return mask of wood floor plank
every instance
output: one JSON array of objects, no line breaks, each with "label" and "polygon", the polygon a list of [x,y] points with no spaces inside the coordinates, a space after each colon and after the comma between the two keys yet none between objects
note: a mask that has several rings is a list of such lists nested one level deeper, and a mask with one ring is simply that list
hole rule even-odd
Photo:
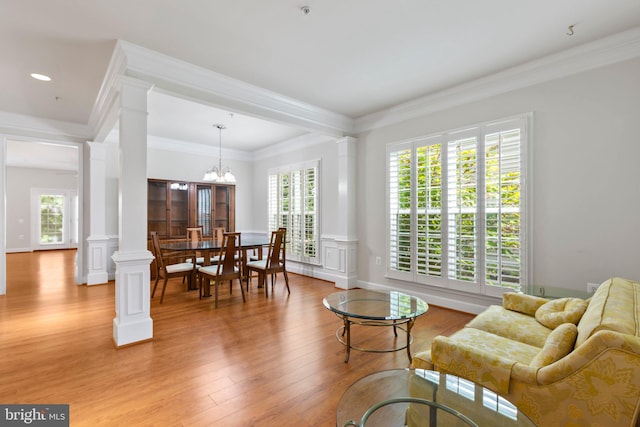
[{"label": "wood floor plank", "polygon": [[[335,424],[335,411],[339,398],[349,385],[363,376],[379,370],[408,367],[406,351],[379,354],[353,351],[349,363],[344,363],[345,350],[334,335],[343,322],[322,306],[322,297],[337,290],[332,283],[290,273],[291,295],[287,294],[281,278],[267,299],[254,280],[244,304],[236,284],[231,295],[227,285],[220,288],[219,307],[215,309],[211,298],[199,300],[197,292],[190,291],[176,278],[169,283],[162,305],[157,295],[150,304],[155,338],[150,342],[115,350],[112,339],[115,298],[114,284],[80,287],[73,282],[75,251],[49,251],[7,255],[7,296],[0,296],[0,403],[70,403],[71,426],[159,425],[164,426],[331,426]],[[413,332],[413,352],[427,347],[434,336],[451,334],[472,319],[473,315],[431,306],[427,314],[417,319]],[[395,343],[390,328],[354,328],[354,340],[367,346],[384,347],[404,342],[402,334]]]}]

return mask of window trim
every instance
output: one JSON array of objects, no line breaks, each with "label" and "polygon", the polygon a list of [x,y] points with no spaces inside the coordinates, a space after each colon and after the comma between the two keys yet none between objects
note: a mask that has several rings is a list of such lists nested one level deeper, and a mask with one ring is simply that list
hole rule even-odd
[{"label": "window trim", "polygon": [[[441,164],[447,164],[448,141],[457,140],[469,135],[476,135],[478,141],[476,154],[478,159],[484,159],[485,136],[499,130],[506,130],[505,126],[512,123],[522,130],[520,142],[520,225],[521,229],[520,242],[521,255],[520,290],[526,292],[531,281],[530,275],[532,258],[533,208],[531,201],[533,193],[533,180],[532,131],[533,113],[527,113],[459,128],[389,143],[386,146],[385,168],[386,176],[385,184],[386,188],[385,218],[386,244],[385,258],[386,262],[386,273],[384,277],[472,293],[494,296],[499,296],[513,288],[486,284],[485,269],[485,223],[486,211],[484,201],[477,204],[478,219],[475,225],[482,232],[477,235],[477,253],[476,282],[467,282],[448,278],[448,251],[443,251],[441,261],[442,277],[419,274],[417,267],[417,248],[418,238],[417,225],[419,208],[416,200],[417,174],[417,149],[426,145],[441,144]],[[391,269],[391,206],[390,157],[392,153],[411,149],[411,266],[410,271],[397,271]],[[442,196],[441,213],[444,223],[442,227],[442,241],[443,249],[448,243],[448,226],[449,204],[446,195],[448,188],[448,173],[443,167],[441,175],[441,188]],[[478,201],[483,201],[485,196],[485,161],[480,161],[477,166],[477,176],[482,176],[480,190],[477,195]]]}]

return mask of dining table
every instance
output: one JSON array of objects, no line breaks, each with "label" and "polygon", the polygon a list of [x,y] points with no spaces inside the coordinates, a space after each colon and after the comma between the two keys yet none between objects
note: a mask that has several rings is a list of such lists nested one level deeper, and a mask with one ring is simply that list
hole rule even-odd
[{"label": "dining table", "polygon": [[[185,252],[185,256],[191,256],[187,254],[193,254],[194,258],[196,253],[200,253],[204,259],[203,266],[211,265],[211,259],[220,249],[223,242],[222,238],[209,238],[211,239],[177,241],[161,243],[159,247],[163,250],[174,251],[181,251]],[[262,233],[242,233],[240,249],[241,255],[241,271],[242,280],[248,280],[248,276],[246,267],[248,251],[253,250],[257,250],[258,259],[262,259],[262,248],[268,246],[270,242],[269,235]],[[205,281],[203,292],[206,297],[211,296],[209,282]]]}]

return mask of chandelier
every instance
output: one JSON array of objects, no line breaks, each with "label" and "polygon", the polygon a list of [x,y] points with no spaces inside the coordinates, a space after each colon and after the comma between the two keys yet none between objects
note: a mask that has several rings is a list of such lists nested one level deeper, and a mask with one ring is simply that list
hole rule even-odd
[{"label": "chandelier", "polygon": [[222,167],[222,151],[221,138],[222,130],[227,128],[221,124],[213,124],[214,127],[218,128],[219,132],[219,161],[218,166],[214,166],[208,170],[205,174],[203,178],[204,181],[212,181],[218,183],[235,183],[236,179],[228,166]]}]

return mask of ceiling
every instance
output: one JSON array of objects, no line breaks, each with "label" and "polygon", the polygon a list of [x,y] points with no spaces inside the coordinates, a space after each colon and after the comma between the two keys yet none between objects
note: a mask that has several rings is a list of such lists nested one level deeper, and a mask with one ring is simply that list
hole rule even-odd
[{"label": "ceiling", "polygon": [[[357,118],[613,34],[640,26],[640,0],[547,0],[529,1],[497,0],[272,0],[191,0],[179,2],[172,0],[0,0],[0,112],[87,125],[116,43],[120,39],[341,115]],[[231,118],[228,111],[154,92],[150,93],[148,132],[154,136],[198,143],[217,143],[218,135],[213,123],[224,123],[223,146],[248,152],[305,134],[305,129],[237,113]],[[28,76],[32,71],[52,76],[52,82],[40,82]],[[308,15],[300,9],[309,6]]]}]

